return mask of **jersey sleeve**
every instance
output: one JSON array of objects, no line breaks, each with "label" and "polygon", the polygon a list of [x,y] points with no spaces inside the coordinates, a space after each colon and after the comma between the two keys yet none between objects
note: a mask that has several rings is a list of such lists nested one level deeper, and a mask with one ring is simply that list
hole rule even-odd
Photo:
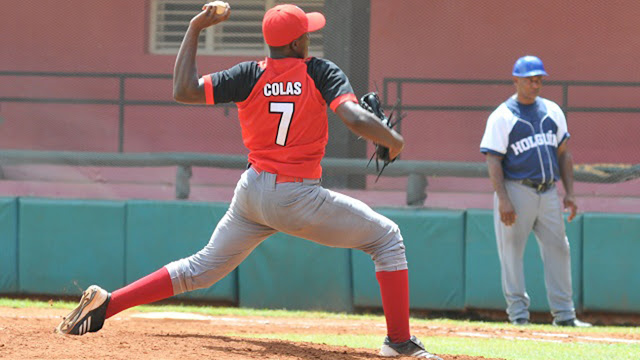
[{"label": "jersey sleeve", "polygon": [[263,72],[256,61],[238,63],[229,69],[203,76],[204,85],[207,104],[216,104],[234,102],[241,102],[247,99],[247,98]]},{"label": "jersey sleeve", "polygon": [[568,139],[570,136],[568,129],[566,118],[561,108],[555,103],[550,102],[551,104],[550,106],[552,110],[552,118],[556,121],[557,127],[557,131],[556,135],[558,140],[558,146]]},{"label": "jersey sleeve", "polygon": [[308,75],[311,77],[324,100],[334,112],[338,106],[347,101],[358,102],[351,85],[346,75],[338,66],[329,60],[316,58],[311,58],[307,64]]},{"label": "jersey sleeve", "polygon": [[506,106],[502,103],[488,118],[484,134],[480,146],[480,151],[483,153],[489,153],[500,156],[504,156],[507,152],[508,140],[510,130],[508,124],[508,120],[505,116],[505,110]]}]

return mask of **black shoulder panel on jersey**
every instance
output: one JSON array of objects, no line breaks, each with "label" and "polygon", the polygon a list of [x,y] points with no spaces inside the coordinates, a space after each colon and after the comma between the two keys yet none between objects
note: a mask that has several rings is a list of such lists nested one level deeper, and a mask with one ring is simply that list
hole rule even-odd
[{"label": "black shoulder panel on jersey", "polygon": [[250,61],[237,64],[229,69],[211,74],[213,89],[215,103],[241,102],[247,99],[264,70],[260,68],[256,61]]},{"label": "black shoulder panel on jersey", "polygon": [[336,64],[326,59],[314,58],[310,58],[307,63],[307,72],[314,82],[327,104],[331,104],[333,100],[342,95],[352,93],[354,92],[346,75]]}]

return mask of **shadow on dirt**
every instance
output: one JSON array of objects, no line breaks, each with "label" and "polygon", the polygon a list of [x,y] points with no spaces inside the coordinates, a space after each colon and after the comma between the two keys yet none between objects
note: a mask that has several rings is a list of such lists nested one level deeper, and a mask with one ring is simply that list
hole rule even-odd
[{"label": "shadow on dirt", "polygon": [[[212,343],[223,344],[225,345],[207,345],[203,347],[209,350],[228,354],[224,359],[240,359],[255,358],[262,359],[281,358],[288,359],[292,358],[304,360],[352,360],[387,359],[376,354],[378,350],[358,349],[336,346],[331,346],[322,344],[300,343],[269,339],[253,339],[214,335],[188,334],[165,334],[163,335],[152,335],[163,338],[192,339],[210,339]],[[504,360],[499,359],[461,355],[448,355],[436,354],[444,360]],[[407,357],[394,357],[399,360],[413,358]]]},{"label": "shadow on dirt", "polygon": [[279,340],[239,338],[215,335],[187,334],[166,334],[153,336],[184,339],[188,338],[211,339],[213,343],[222,343],[225,345],[217,345],[205,346],[206,349],[224,352],[230,354],[229,358],[242,357],[250,356],[255,358],[292,357],[304,360],[349,360],[382,359],[377,355],[375,350],[357,349],[342,347],[329,346],[320,344],[297,343]]}]

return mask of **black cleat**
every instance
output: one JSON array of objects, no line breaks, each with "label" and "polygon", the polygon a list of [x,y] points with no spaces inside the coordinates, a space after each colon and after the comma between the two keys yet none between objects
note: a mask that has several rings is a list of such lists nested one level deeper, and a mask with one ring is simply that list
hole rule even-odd
[{"label": "black cleat", "polygon": [[68,335],[83,335],[89,332],[96,332],[101,329],[104,323],[107,307],[110,300],[111,294],[105,290],[96,285],[92,285],[84,291],[82,297],[78,306],[67,315],[54,331],[55,332]]},{"label": "black cleat", "polygon": [[552,324],[555,326],[559,326],[578,327],[590,327],[593,325],[592,324],[578,320],[577,318],[572,318],[574,319],[570,319],[562,321],[557,321],[554,319]]},{"label": "black cleat", "polygon": [[402,343],[392,343],[387,335],[385,339],[380,351],[381,356],[385,357],[408,356],[418,358],[422,358],[438,360],[443,360],[443,359],[426,351],[424,345],[414,335],[408,340]]}]

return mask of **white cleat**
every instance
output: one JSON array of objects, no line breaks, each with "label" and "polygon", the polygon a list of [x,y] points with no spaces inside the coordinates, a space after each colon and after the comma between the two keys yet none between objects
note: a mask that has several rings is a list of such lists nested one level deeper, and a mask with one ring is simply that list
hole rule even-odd
[{"label": "white cleat", "polygon": [[105,320],[106,311],[111,295],[110,293],[96,285],[92,285],[84,291],[78,306],[67,315],[54,331],[55,332],[68,335],[83,335],[89,332],[95,332],[101,329]]},{"label": "white cleat", "polygon": [[411,336],[410,339],[402,343],[394,343],[390,341],[389,337],[386,337],[380,351],[380,356],[387,357],[406,356],[418,358],[423,358],[435,360],[444,360],[441,358],[428,352],[420,341],[415,336]]}]

